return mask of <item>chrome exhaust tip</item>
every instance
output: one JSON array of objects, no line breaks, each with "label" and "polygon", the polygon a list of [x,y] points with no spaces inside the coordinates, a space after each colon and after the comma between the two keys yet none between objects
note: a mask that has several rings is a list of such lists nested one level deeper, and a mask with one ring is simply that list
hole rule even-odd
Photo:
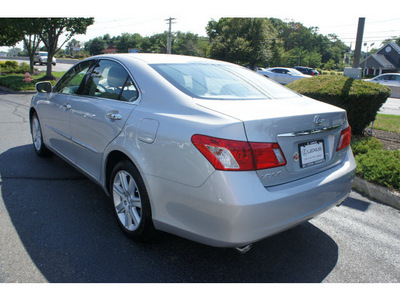
[{"label": "chrome exhaust tip", "polygon": [[245,254],[252,248],[252,244],[248,244],[248,245],[241,247],[236,247],[235,249],[241,254]]},{"label": "chrome exhaust tip", "polygon": [[336,205],[336,207],[340,207],[344,202],[346,200],[344,200],[342,201]]}]

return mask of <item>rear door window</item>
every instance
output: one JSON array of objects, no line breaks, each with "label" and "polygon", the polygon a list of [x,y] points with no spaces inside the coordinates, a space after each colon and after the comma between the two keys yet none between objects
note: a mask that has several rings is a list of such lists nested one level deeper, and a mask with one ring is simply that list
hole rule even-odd
[{"label": "rear door window", "polygon": [[85,95],[96,97],[111,99],[129,102],[135,101],[138,97],[137,89],[134,84],[128,73],[122,65],[113,61],[107,60],[100,60],[92,70],[87,80],[83,93]]}]

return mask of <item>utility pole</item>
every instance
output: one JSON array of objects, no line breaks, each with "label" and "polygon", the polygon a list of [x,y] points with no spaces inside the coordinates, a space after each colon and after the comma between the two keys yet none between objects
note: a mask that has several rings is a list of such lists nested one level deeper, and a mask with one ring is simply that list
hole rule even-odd
[{"label": "utility pole", "polygon": [[354,56],[353,64],[353,68],[359,68],[360,61],[361,49],[363,37],[365,21],[365,18],[359,18],[357,34],[356,42],[356,46]]},{"label": "utility pole", "polygon": [[167,43],[167,54],[171,54],[171,35],[172,35],[171,31],[171,27],[172,23],[176,23],[175,22],[171,22],[177,18],[172,18],[170,17],[169,19],[165,19],[169,24],[168,38]]},{"label": "utility pole", "polygon": [[344,75],[351,78],[356,79],[361,79],[362,75],[362,69],[359,67],[360,63],[361,49],[363,37],[365,21],[365,18],[359,18],[358,27],[357,32],[356,45],[354,53],[354,58],[352,67],[346,67],[344,70]]}]

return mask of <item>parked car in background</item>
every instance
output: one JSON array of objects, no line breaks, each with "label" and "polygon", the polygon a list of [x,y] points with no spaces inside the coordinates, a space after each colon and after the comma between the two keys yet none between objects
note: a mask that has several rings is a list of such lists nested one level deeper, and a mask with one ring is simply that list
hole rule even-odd
[{"label": "parked car in background", "polygon": [[371,79],[366,79],[366,81],[369,81],[382,84],[383,85],[400,86],[400,73],[387,73],[375,77]]},{"label": "parked car in background", "polygon": [[295,69],[289,68],[281,68],[275,67],[277,68],[270,68],[265,70],[259,71],[257,71],[258,73],[263,75],[275,81],[284,85],[288,84],[294,81],[302,78],[311,77],[310,75],[306,75],[302,73]]},{"label": "parked car in background", "polygon": [[[39,51],[41,52],[36,52],[34,56],[34,66],[37,63],[41,65],[45,65],[47,64],[48,56],[48,52]],[[52,65],[56,66],[56,58],[53,57],[52,61]]]},{"label": "parked car in background", "polygon": [[117,54],[91,57],[76,64],[52,87],[50,82],[36,83],[37,94],[32,97],[29,115],[34,149],[39,156],[48,155],[50,151],[60,156],[101,186],[110,199],[116,219],[124,232],[135,240],[149,240],[156,230],[166,231],[205,244],[222,247],[245,247],[249,244],[297,225],[308,220],[345,200],[350,192],[357,165],[349,145],[351,132],[345,110],[300,95],[248,69],[229,63],[196,57],[156,54]]},{"label": "parked car in background", "polygon": [[312,68],[306,67],[297,66],[293,68],[299,71],[304,74],[308,75],[315,76],[319,75],[319,72],[316,70]]}]

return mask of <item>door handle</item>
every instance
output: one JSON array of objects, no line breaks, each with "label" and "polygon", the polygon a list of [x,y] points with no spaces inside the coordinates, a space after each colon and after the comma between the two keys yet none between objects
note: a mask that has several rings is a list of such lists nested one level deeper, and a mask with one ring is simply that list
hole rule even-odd
[{"label": "door handle", "polygon": [[121,120],[122,118],[122,116],[120,114],[111,112],[108,112],[106,115],[109,119],[114,120]]}]

